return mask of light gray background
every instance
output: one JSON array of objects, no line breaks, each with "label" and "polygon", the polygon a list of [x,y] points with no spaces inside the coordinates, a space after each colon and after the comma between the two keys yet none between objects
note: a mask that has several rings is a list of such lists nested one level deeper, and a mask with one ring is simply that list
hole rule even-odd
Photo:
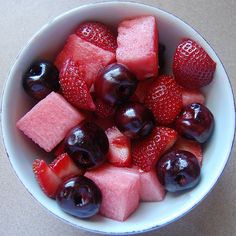
[{"label": "light gray background", "polygon": [[[26,190],[16,176],[12,169],[4,151],[2,142],[1,140],[0,153],[0,234],[9,236],[14,235],[59,235],[73,235],[90,236],[95,234],[84,232],[65,224],[53,216],[36,202]],[[173,13],[178,16],[191,25],[212,45],[221,59],[231,80],[234,90],[236,90],[236,68],[235,64],[236,44],[236,0],[167,0],[163,1],[159,0],[148,0],[138,1],[136,2],[141,2],[156,6]],[[11,0],[0,0],[0,87],[3,88],[4,83],[7,78],[8,72],[16,56],[32,35],[51,19],[64,12],[80,5],[96,1],[82,0]],[[151,235],[180,236],[184,235],[199,236],[205,235],[209,236],[230,235],[236,235],[236,159],[235,161],[236,148],[234,147],[230,160],[227,165],[223,175],[214,189],[202,203],[191,212],[176,222],[155,232],[147,233],[144,235]]]}]

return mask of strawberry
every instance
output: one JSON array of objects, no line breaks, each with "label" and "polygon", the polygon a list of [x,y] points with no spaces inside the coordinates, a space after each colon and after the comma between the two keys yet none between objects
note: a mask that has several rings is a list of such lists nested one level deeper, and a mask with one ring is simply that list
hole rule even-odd
[{"label": "strawberry", "polygon": [[99,22],[94,22],[90,21],[92,22],[85,22],[79,25],[78,29],[76,30],[76,34],[81,38],[86,41],[91,43],[103,49],[114,53],[116,52],[117,44],[116,38],[115,36],[110,29],[106,25]]},{"label": "strawberry", "polygon": [[40,186],[45,193],[48,197],[55,198],[56,194],[58,188],[61,183],[61,180],[46,163],[44,160],[42,160],[36,159],[33,163],[32,168],[36,178]]},{"label": "strawberry", "polygon": [[203,48],[194,41],[190,39],[184,39],[178,46],[175,53],[174,57],[173,66],[173,73],[177,82],[184,87],[194,89],[202,87],[208,85],[212,81],[214,73],[216,68],[216,64],[207,53]]},{"label": "strawberry", "polygon": [[143,170],[144,171],[149,171],[153,168],[160,157],[163,153],[173,146],[175,142],[177,139],[177,132],[174,130],[170,128],[166,127],[155,127],[152,132],[147,138],[140,140],[135,141],[132,146],[132,150],[133,164],[137,166]]},{"label": "strawberry", "polygon": [[96,107],[95,113],[98,117],[103,118],[111,117],[115,112],[115,108],[109,104],[104,102],[100,99],[94,95],[93,98],[94,103]]},{"label": "strawberry", "polygon": [[131,165],[132,160],[131,159],[131,147],[129,138],[122,134],[117,128],[118,127],[113,126],[113,127],[106,130],[106,134],[108,138],[109,142],[109,151],[107,155],[108,161],[115,166],[120,167],[130,167]]},{"label": "strawberry", "polygon": [[174,146],[173,145],[173,149],[180,150],[188,151],[194,154],[198,160],[200,164],[202,164],[203,156],[203,152],[201,146],[198,142],[179,137]]},{"label": "strawberry", "polygon": [[182,96],[183,106],[185,106],[193,103],[197,103],[204,104],[205,102],[205,98],[202,92],[198,90],[194,89],[193,91],[193,89],[189,89],[183,88],[182,92]]},{"label": "strawberry", "polygon": [[95,106],[93,102],[92,98],[87,87],[86,83],[83,78],[85,75],[85,70],[83,66],[80,66],[73,61],[71,60],[67,60],[64,64],[64,66],[60,72],[60,76],[59,76],[62,92],[65,98],[73,105],[78,108],[84,109],[87,110],[95,110]]},{"label": "strawberry", "polygon": [[164,75],[159,77],[159,78],[155,80],[147,93],[145,98],[144,103],[153,113],[156,119],[158,124],[163,125],[167,125],[172,123],[175,119],[181,110],[182,106],[182,90],[181,88],[176,82],[172,76],[166,76]]},{"label": "strawberry", "polygon": [[77,175],[81,174],[82,172],[74,163],[71,159],[67,153],[64,153],[60,155],[49,165],[50,167],[59,178],[63,179]]}]

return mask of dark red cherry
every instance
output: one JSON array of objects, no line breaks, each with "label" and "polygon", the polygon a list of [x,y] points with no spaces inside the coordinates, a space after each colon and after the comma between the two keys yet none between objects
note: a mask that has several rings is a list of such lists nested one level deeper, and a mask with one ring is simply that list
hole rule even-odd
[{"label": "dark red cherry", "polygon": [[96,124],[92,122],[83,122],[72,129],[66,137],[64,141],[65,145],[65,149],[67,153],[68,153],[75,163],[79,167],[83,169],[90,169],[95,168],[99,166],[105,162],[107,153],[109,148],[109,144],[108,139],[103,129]]},{"label": "dark red cherry", "polygon": [[102,199],[102,195],[100,190],[94,182],[86,177],[82,176],[78,176],[67,180],[61,184],[57,192],[56,200],[61,209],[65,212],[76,217],[81,218],[88,218],[96,215],[99,211]]},{"label": "dark red cherry", "polygon": [[122,106],[116,111],[115,118],[115,123],[118,129],[127,136],[134,139],[141,138],[143,138],[150,134],[153,128],[155,123],[155,119],[151,111],[142,104],[140,103],[134,102],[130,102]]},{"label": "dark red cherry", "polygon": [[58,91],[60,87],[59,82],[59,73],[56,67],[51,62],[44,60],[35,63],[31,65],[27,72],[24,74],[23,79],[23,87],[27,94],[32,97],[38,100],[40,100],[44,98],[50,93],[53,91]]},{"label": "dark red cherry", "polygon": [[199,183],[200,179],[200,166],[198,161],[196,157],[191,153],[187,151],[178,150],[174,150],[169,152],[162,156],[160,160],[157,162],[156,169],[158,178],[160,182],[164,186],[166,190],[170,192],[174,192],[189,189],[195,187]]},{"label": "dark red cherry", "polygon": [[125,102],[132,96],[136,89],[137,85],[137,80],[134,74],[129,71],[129,69],[123,65],[121,64],[115,63],[110,65],[109,65],[100,72],[96,80],[95,85],[95,93],[97,97],[103,100],[103,101],[112,105],[119,105]]},{"label": "dark red cherry", "polygon": [[195,103],[188,105],[182,110],[175,123],[175,125],[176,129],[181,136],[198,141],[199,143],[203,143],[206,142],[211,135],[213,131],[214,125],[214,117],[210,110],[205,106],[201,104]]}]

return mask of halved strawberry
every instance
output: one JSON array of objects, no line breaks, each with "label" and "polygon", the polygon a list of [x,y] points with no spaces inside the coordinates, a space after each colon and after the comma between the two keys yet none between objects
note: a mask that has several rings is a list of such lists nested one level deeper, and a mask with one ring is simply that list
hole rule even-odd
[{"label": "halved strawberry", "polygon": [[116,52],[117,44],[116,38],[112,31],[110,30],[108,26],[104,24],[99,22],[95,22],[91,21],[92,22],[85,22],[79,25],[78,29],[76,30],[76,34],[81,38],[105,50],[107,50],[114,53]]},{"label": "halved strawberry", "polygon": [[47,164],[44,160],[42,160],[36,159],[33,163],[32,168],[36,178],[41,188],[45,193],[48,197],[55,198],[56,193],[58,188],[61,183],[61,180]]},{"label": "halved strawberry", "polygon": [[85,69],[84,67],[77,64],[72,60],[67,60],[64,64],[63,68],[61,69],[59,79],[60,79],[60,83],[63,95],[68,101],[69,102],[75,106],[75,107],[87,110],[95,110],[95,106],[86,84],[83,78],[84,78],[85,73]]},{"label": "halved strawberry", "polygon": [[174,146],[173,147],[174,149],[188,151],[194,154],[198,160],[201,165],[202,163],[203,157],[203,153],[201,145],[198,142],[194,141],[179,137]]},{"label": "halved strawberry", "polygon": [[191,89],[183,88],[182,92],[182,96],[183,106],[185,106],[193,103],[197,103],[204,104],[205,102],[205,97],[201,91],[194,89],[195,90]]},{"label": "halved strawberry", "polygon": [[216,68],[216,64],[207,53],[203,48],[194,41],[190,39],[184,39],[178,46],[175,53],[174,57],[173,66],[173,73],[177,82],[184,87],[189,88],[199,88],[208,85],[212,81],[214,73]]},{"label": "halved strawberry", "polygon": [[71,177],[77,175],[81,174],[82,172],[74,163],[71,159],[67,153],[64,153],[60,155],[51,163],[50,162],[50,167],[59,178],[63,179]]},{"label": "halved strawberry", "polygon": [[113,126],[113,127],[106,130],[106,134],[108,138],[109,142],[109,151],[107,155],[108,161],[115,166],[120,167],[130,167],[131,165],[132,160],[131,159],[131,147],[129,138],[122,134],[117,128],[118,127]]},{"label": "halved strawberry", "polygon": [[155,80],[147,93],[145,98],[144,103],[153,113],[156,119],[158,124],[163,125],[167,125],[172,123],[180,112],[182,107],[182,90],[181,88],[176,82],[172,76],[166,76],[164,75],[159,77],[159,78]]},{"label": "halved strawberry", "polygon": [[147,138],[140,140],[135,141],[132,146],[132,150],[133,164],[137,166],[143,170],[144,171],[149,171],[154,167],[156,163],[163,153],[173,146],[175,142],[177,139],[177,132],[174,130],[170,128],[166,127],[155,127],[152,132]]}]

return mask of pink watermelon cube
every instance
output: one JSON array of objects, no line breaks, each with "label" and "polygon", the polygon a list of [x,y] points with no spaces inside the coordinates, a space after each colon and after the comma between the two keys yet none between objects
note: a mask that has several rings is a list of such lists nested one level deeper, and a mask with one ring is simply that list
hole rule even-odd
[{"label": "pink watermelon cube", "polygon": [[52,91],[48,96],[39,102],[27,113],[17,122],[16,126],[26,135],[30,138],[42,148],[46,151],[49,152],[55,147],[62,141],[69,130],[79,123],[84,119],[83,115],[78,111],[71,105],[60,95]]},{"label": "pink watermelon cube", "polygon": [[109,165],[104,165],[98,169],[89,171],[85,173],[85,176],[89,178],[95,182],[100,189],[103,197],[101,206],[100,213],[106,217],[119,221],[124,221],[135,211],[139,204],[139,196],[140,186],[139,175],[136,171],[125,168],[116,167]]},{"label": "pink watermelon cube", "polygon": [[55,64],[59,70],[61,69],[63,64],[67,59],[71,59],[76,62],[85,67],[86,75],[85,80],[88,87],[89,89],[95,80],[99,71],[100,70],[109,64],[115,61],[115,53],[110,52],[100,48],[82,39],[75,34],[73,34],[68,37],[67,42],[62,50],[59,54],[56,59]]},{"label": "pink watermelon cube", "polygon": [[140,172],[140,185],[141,183],[140,197],[141,201],[148,202],[158,201],[162,201],[164,198],[166,193],[164,188],[163,185],[161,185],[154,170],[152,170],[148,172]]},{"label": "pink watermelon cube", "polygon": [[151,16],[142,16],[129,20],[125,20],[120,23],[118,27],[118,36],[117,40],[118,46],[116,53],[116,57],[118,62],[125,65],[136,74],[136,75],[139,80],[143,80],[148,78],[157,76],[158,70],[158,36],[157,25],[155,17]]}]

